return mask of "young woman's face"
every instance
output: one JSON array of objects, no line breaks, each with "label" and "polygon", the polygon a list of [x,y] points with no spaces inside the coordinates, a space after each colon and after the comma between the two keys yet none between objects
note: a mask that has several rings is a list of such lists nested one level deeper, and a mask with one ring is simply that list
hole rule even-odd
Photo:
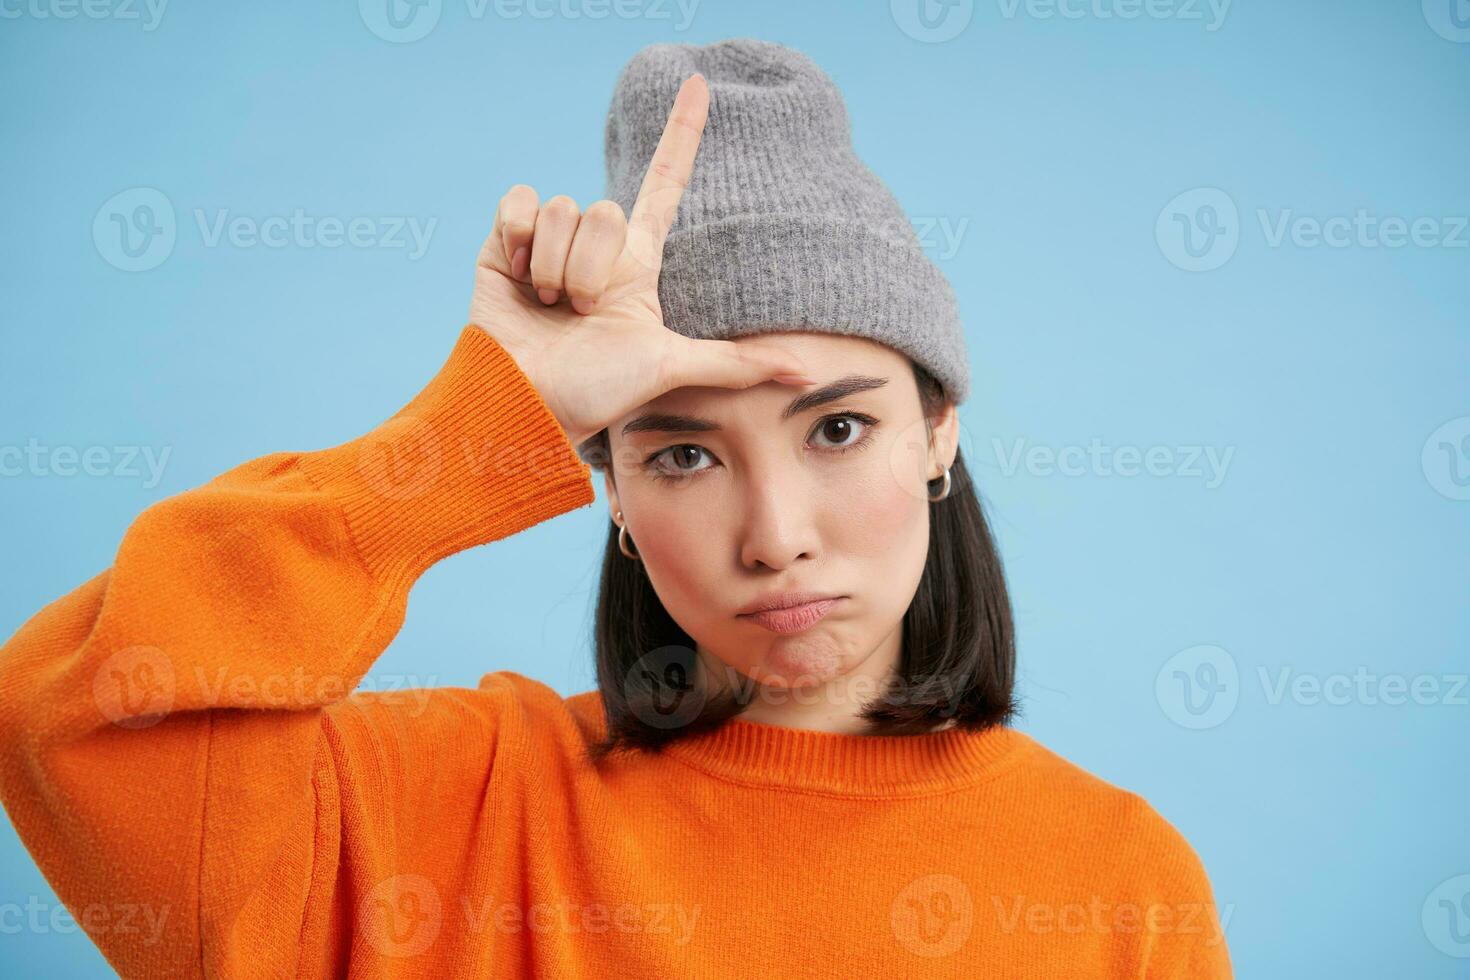
[{"label": "young woman's face", "polygon": [[[618,510],[658,597],[677,624],[695,640],[701,651],[760,684],[795,689],[865,674],[883,675],[898,661],[902,619],[915,593],[927,556],[929,521],[926,480],[936,479],[954,458],[956,419],[952,406],[935,420],[931,445],[908,358],[870,339],[804,332],[785,332],[738,339],[780,343],[799,355],[817,384],[800,387],[770,381],[747,389],[676,388],[608,426],[615,478],[606,483],[610,508]],[[813,609],[762,619],[741,613],[753,603],[789,591],[836,597],[822,618],[809,623]],[[835,384],[847,389],[829,400],[812,398]]]}]

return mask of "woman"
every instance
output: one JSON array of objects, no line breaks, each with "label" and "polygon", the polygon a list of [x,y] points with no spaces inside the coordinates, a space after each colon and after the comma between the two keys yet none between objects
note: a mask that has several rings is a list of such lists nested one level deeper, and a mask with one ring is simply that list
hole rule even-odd
[{"label": "woman", "polygon": [[[38,613],[0,650],[0,798],[44,873],[120,973],[131,976],[955,976],[1226,977],[1230,968],[1208,881],[1192,848],[1144,800],[1085,773],[1009,726],[1014,654],[1001,568],[957,450],[955,407],[969,383],[950,292],[898,225],[887,192],[852,156],[836,90],[808,59],[779,46],[740,38],[709,46],[653,45],[621,75],[607,134],[611,198],[586,207],[518,185],[504,195],[478,265],[470,319],[441,370],[400,413],[360,438],[327,450],[268,454],[143,511],[125,534],[112,567]],[[516,672],[490,673],[477,688],[348,694],[399,630],[411,584],[441,557],[507,536],[595,499],[577,447],[601,469],[613,520],[597,615],[598,689],[567,698]]]}]

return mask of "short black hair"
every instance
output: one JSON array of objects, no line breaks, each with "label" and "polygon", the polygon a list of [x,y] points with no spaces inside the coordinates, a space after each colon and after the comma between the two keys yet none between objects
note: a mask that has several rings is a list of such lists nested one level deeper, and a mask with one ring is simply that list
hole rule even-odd
[{"label": "short black hair", "polygon": [[[902,623],[902,656],[896,673],[861,713],[875,735],[921,734],[952,718],[957,727],[979,730],[1008,723],[1019,710],[1014,694],[1015,654],[1013,615],[1000,556],[961,454],[957,452],[950,470],[951,490],[943,500],[931,503],[928,551],[920,582]],[[618,525],[609,521],[594,619],[596,673],[606,724],[605,737],[588,745],[594,763],[619,750],[658,750],[681,737],[716,729],[745,710],[749,702],[739,683],[716,686],[703,677],[695,642],[670,616],[654,590],[641,561],[630,560],[618,547]],[[943,386],[925,369],[911,360],[927,431],[946,404]],[[578,449],[583,459],[600,471],[612,457],[606,429]]]}]

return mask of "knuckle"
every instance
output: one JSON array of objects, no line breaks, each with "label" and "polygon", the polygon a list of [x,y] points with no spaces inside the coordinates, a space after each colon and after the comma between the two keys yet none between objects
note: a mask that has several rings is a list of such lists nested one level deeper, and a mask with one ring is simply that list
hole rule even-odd
[{"label": "knuckle", "polygon": [[600,226],[615,227],[626,222],[626,217],[621,206],[616,202],[609,199],[601,199],[590,204],[584,213],[584,220],[589,220]]},{"label": "knuckle", "polygon": [[687,187],[687,179],[680,169],[665,161],[658,161],[652,165],[654,172],[671,183],[681,188]]},{"label": "knuckle", "polygon": [[579,209],[575,200],[566,194],[559,194],[549,199],[543,206],[542,210],[552,214],[557,217],[564,217],[579,214]]},{"label": "knuckle", "polygon": [[506,221],[504,227],[508,234],[515,237],[527,237],[531,235],[534,227],[532,223],[520,217],[515,217]]}]

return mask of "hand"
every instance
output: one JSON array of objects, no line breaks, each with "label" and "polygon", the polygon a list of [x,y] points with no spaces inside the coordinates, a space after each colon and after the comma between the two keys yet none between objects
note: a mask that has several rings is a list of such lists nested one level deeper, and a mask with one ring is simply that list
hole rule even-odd
[{"label": "hand", "polygon": [[629,411],[671,389],[684,386],[747,387],[770,380],[794,384],[813,384],[800,360],[774,342],[689,339],[668,329],[663,323],[657,288],[664,244],[692,170],[708,112],[708,90],[703,76],[696,73],[683,81],[628,219],[615,201],[599,200],[580,213],[574,200],[561,194],[541,204],[534,188],[517,183],[501,198],[492,230],[479,255],[469,322],[483,329],[504,348],[530,380],[576,447]]}]

